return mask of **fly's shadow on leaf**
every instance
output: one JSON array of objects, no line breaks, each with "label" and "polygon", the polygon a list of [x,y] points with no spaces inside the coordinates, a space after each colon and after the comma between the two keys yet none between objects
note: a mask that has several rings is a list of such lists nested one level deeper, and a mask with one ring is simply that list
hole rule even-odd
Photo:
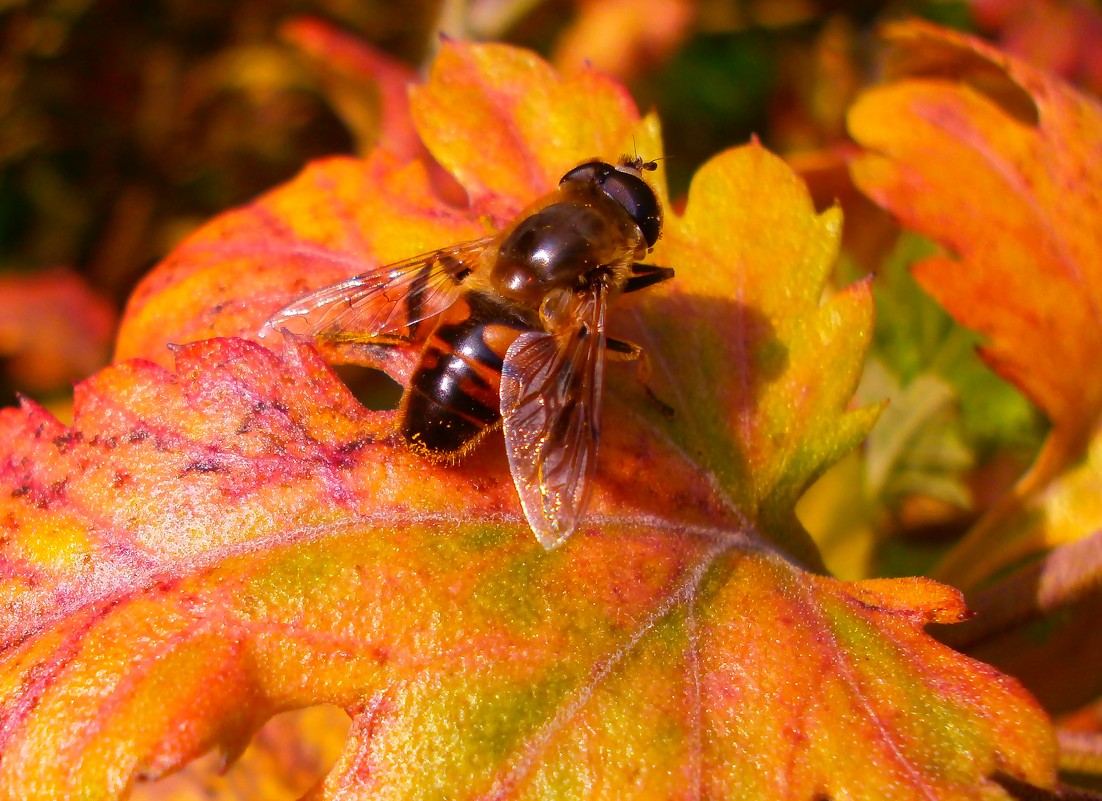
[{"label": "fly's shadow on leaf", "polygon": [[[748,378],[752,388],[779,378],[787,369],[789,362],[788,349],[778,337],[772,324],[759,310],[741,303],[732,305],[737,307],[736,315],[741,319],[744,333],[744,347],[752,348],[754,369]],[[757,394],[751,391],[751,396]]]},{"label": "fly's shadow on leaf", "polygon": [[[731,363],[719,365],[720,369],[738,373],[737,379],[742,389],[729,413],[740,418],[755,418],[759,413],[758,402],[766,386],[779,379],[784,375],[789,365],[789,348],[781,341],[772,322],[759,308],[746,303],[725,298],[712,297],[708,298],[694,298],[694,307],[701,321],[714,321],[725,326],[732,320],[732,339],[729,343]],[[691,414],[692,409],[685,409],[684,413]]]},{"label": "fly's shadow on leaf", "polygon": [[[772,322],[758,307],[730,298],[692,296],[693,328],[711,321],[725,330],[732,329],[736,332],[729,342],[729,355],[735,362],[718,366],[723,370],[737,372],[745,392],[733,412],[751,414],[756,411],[755,400],[765,385],[781,377],[789,367],[789,349],[780,339]],[[687,326],[681,331],[682,340],[667,343],[658,340],[648,332],[648,323],[630,312],[624,315],[613,314],[610,319],[609,336],[625,338],[642,344],[652,360],[664,353],[669,353],[668,359],[694,358],[693,332]],[[657,294],[647,300],[648,306],[647,316],[652,319],[677,319],[683,317],[685,308],[679,298],[666,294]],[[691,408],[679,408],[667,398],[670,388],[651,379],[650,389],[654,391],[659,399],[673,407],[674,415],[694,413]],[[636,405],[648,402],[642,399],[643,389],[624,391],[626,382],[614,378],[609,386],[611,390],[628,398]],[[676,272],[673,281],[676,287]]]}]

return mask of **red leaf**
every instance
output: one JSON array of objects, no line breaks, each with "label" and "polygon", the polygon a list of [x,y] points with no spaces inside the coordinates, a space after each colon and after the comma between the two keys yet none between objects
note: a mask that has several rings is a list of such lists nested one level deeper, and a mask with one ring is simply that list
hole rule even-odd
[{"label": "red leaf", "polygon": [[354,797],[407,796],[449,786],[464,797],[521,797],[551,786],[558,797],[593,797],[597,786],[653,798],[681,796],[687,786],[708,797],[801,798],[815,795],[974,798],[999,770],[1038,784],[1052,781],[1052,746],[1043,715],[1012,681],[925,636],[925,623],[957,621],[965,612],[955,592],[921,579],[848,584],[806,574],[736,530],[676,521],[667,510],[682,507],[689,519],[704,514],[703,488],[676,456],[637,436],[611,442],[611,451],[665,467],[641,498],[605,494],[595,523],[560,550],[544,552],[520,521],[499,453],[452,470],[432,468],[379,435],[387,414],[361,411],[309,350],[289,354],[286,362],[239,340],[213,340],[180,350],[176,375],[140,362],[106,371],[80,388],[74,428],[62,427],[33,407],[0,415],[1,442],[12,443],[2,462],[5,593],[12,599],[0,620],[3,648],[0,795],[18,797],[119,796],[135,775],[157,776],[215,745],[234,754],[252,729],[281,709],[332,701],[353,715],[353,735],[323,791]]}]

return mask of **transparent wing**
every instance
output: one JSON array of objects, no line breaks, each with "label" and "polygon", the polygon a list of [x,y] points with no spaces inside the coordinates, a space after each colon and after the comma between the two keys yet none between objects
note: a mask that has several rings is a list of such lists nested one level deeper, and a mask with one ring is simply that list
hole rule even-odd
[{"label": "transparent wing", "polygon": [[537,332],[524,333],[510,346],[504,360],[500,393],[501,412],[510,468],[528,523],[545,549],[556,547],[572,534],[590,498],[598,448],[604,362],[606,291],[600,286],[593,293],[579,300],[578,325],[568,333],[559,335]]},{"label": "transparent wing", "polygon": [[286,329],[294,334],[335,342],[340,342],[384,335],[412,339],[416,336],[418,323],[440,314],[452,305],[459,296],[459,287],[466,276],[476,268],[485,250],[496,238],[492,236],[458,244],[373,270],[322,288],[281,309],[264,326],[264,331]]}]

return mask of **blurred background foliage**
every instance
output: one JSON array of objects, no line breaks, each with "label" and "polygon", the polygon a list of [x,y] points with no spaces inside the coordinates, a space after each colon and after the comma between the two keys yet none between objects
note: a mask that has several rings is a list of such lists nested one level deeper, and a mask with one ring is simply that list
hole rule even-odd
[{"label": "blurred background foliage", "polygon": [[663,119],[673,198],[682,196],[695,169],[712,154],[756,136],[804,175],[820,208],[840,202],[847,221],[838,286],[875,273],[878,315],[876,336],[858,403],[890,398],[892,403],[864,449],[835,468],[803,499],[799,512],[839,576],[919,572],[1023,472],[1041,442],[1045,423],[1021,396],[987,370],[975,355],[976,337],[956,325],[911,279],[907,268],[933,246],[897,230],[889,216],[858,194],[848,179],[845,113],[858,92],[876,81],[876,27],[887,20],[914,15],[979,34],[1067,78],[1090,93],[1102,89],[1102,14],[1086,0],[497,0],[382,2],[378,0],[150,0],[0,0],[0,402],[9,406],[18,390],[46,402],[64,418],[71,383],[109,360],[113,325],[138,279],[182,238],[209,218],[293,176],[308,160],[333,153],[367,153],[381,134],[387,89],[358,77],[347,56],[317,46],[308,33],[317,24],[369,46],[375,72],[416,76],[431,59],[442,33],[457,38],[507,41],[537,50],[566,73],[587,62],[626,81],[643,109],[655,107]]},{"label": "blurred background foliage", "polygon": [[867,73],[866,34],[879,18],[913,12],[967,24],[969,9],[953,1],[894,7],[874,2],[836,3],[817,0],[755,0],[749,3],[681,0],[486,0],[463,3],[414,1],[397,4],[372,0],[242,0],[159,0],[135,4],[119,0],[5,0],[0,7],[0,269],[24,272],[60,265],[72,266],[118,306],[144,272],[199,222],[292,176],[308,159],[363,149],[317,59],[281,35],[288,21],[305,14],[326,20],[418,71],[432,56],[440,31],[463,38],[499,39],[534,48],[566,70],[586,60],[627,80],[643,107],[658,107],[665,119],[675,187],[682,190],[700,160],[755,133],[780,153],[810,148],[841,136],[844,107]]}]

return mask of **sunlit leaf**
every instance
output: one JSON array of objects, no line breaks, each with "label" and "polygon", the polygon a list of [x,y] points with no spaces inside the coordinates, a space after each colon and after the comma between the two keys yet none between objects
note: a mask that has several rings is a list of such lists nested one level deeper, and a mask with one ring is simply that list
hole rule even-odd
[{"label": "sunlit leaf", "polygon": [[[924,622],[958,620],[965,612],[953,592],[921,580],[848,584],[804,573],[736,530],[682,521],[702,516],[709,492],[683,457],[622,428],[608,450],[632,465],[633,482],[606,476],[590,524],[559,551],[544,552],[519,517],[500,453],[488,453],[455,470],[432,468],[385,436],[387,414],[363,412],[310,353],[289,354],[285,363],[239,340],[215,340],[180,351],[176,376],[146,363],[111,369],[81,387],[75,429],[65,429],[32,408],[3,415],[3,440],[19,448],[6,457],[4,616],[2,794],[18,796],[33,781],[38,798],[67,798],[79,787],[91,797],[115,797],[136,774],[154,777],[213,746],[234,754],[254,727],[275,711],[327,700],[353,716],[352,737],[326,786],[359,797],[426,797],[450,786],[470,795],[589,797],[586,786],[629,787],[647,797],[675,797],[689,781],[714,797],[805,798],[817,792],[873,798],[892,786],[901,798],[968,797],[998,769],[1046,783],[1052,754],[1042,714],[1010,680],[939,645],[920,631]],[[638,497],[638,481],[654,471],[665,477]]]},{"label": "sunlit leaf", "polygon": [[[378,266],[487,233],[488,227],[505,223],[528,202],[554,186],[565,170],[598,153],[612,159],[628,148],[639,116],[624,88],[590,71],[564,82],[534,55],[500,46],[476,49],[447,48],[434,67],[434,79],[412,98],[423,137],[437,159],[456,174],[472,198],[469,208],[456,208],[441,200],[429,168],[421,161],[409,162],[379,150],[364,160],[335,158],[310,165],[298,178],[241,209],[219,217],[188,239],[150,273],[132,296],[119,335],[116,355],[119,360],[139,356],[170,364],[168,345],[227,335],[253,336],[272,313],[307,291]],[[492,60],[492,75],[480,72]]]},{"label": "sunlit leaf", "polygon": [[914,276],[956,319],[986,336],[981,352],[987,362],[1034,401],[1052,421],[1052,431],[1035,466],[1006,505],[978,527],[949,557],[939,575],[959,585],[974,585],[993,572],[1052,543],[1043,525],[1029,538],[1008,542],[1001,523],[1016,504],[1081,458],[1102,413],[1102,373],[1095,369],[1102,351],[1102,235],[1097,224],[1102,208],[1097,186],[1102,185],[1102,108],[1053,78],[972,39],[917,23],[891,27],[890,84],[869,91],[850,113],[850,130],[868,152],[852,166],[858,184],[907,226],[939,242],[948,252],[917,264]]},{"label": "sunlit leaf", "polygon": [[[814,478],[858,443],[876,418],[876,408],[844,411],[856,385],[871,325],[869,284],[856,284],[822,305],[819,300],[837,253],[841,219],[835,210],[816,216],[805,187],[780,160],[753,144],[703,166],[691,186],[684,218],[672,220],[654,253],[655,261],[680,269],[668,297],[639,298],[634,337],[652,351],[655,371],[669,387],[667,400],[678,412],[668,427],[678,445],[701,461],[713,474],[734,505],[750,519],[760,521],[764,535],[783,544],[790,554],[814,562],[793,512],[796,500]],[[822,370],[827,353],[834,367]]]},{"label": "sunlit leaf", "polygon": [[819,561],[791,509],[809,482],[864,437],[878,409],[848,409],[872,326],[869,285],[864,282],[821,300],[841,232],[838,212],[816,215],[806,190],[785,164],[756,144],[719,155],[699,170],[682,216],[671,214],[652,259],[678,270],[674,281],[616,304],[608,327],[645,345],[652,358],[651,387],[675,412],[667,419],[628,372],[611,369],[594,499],[580,528],[560,549],[545,552],[524,522],[498,435],[454,467],[426,463],[394,437],[394,413],[364,410],[309,346],[290,342],[277,352],[240,338],[219,338],[166,348],[211,333],[252,333],[275,307],[311,287],[498,223],[583,158],[619,155],[635,141],[641,153],[662,153],[654,118],[640,121],[624,90],[592,74],[564,82],[533,56],[504,48],[452,44],[413,101],[414,119],[433,156],[454,173],[473,199],[469,210],[436,200],[419,165],[400,167],[383,156],[321,163],[254,205],[214,221],[156,270],[131,306],[119,352],[151,356],[109,368],[78,387],[73,428],[65,428],[34,405],[0,413],[0,797],[117,798],[137,776],[156,778],[213,748],[232,758],[258,726],[280,710],[334,703],[352,717],[350,740],[314,798],[339,798],[998,798],[998,774],[1045,786],[1053,783],[1053,735],[1041,709],[1014,681],[926,636],[924,625],[968,616],[957,592],[922,578],[846,583],[805,570]]}]

